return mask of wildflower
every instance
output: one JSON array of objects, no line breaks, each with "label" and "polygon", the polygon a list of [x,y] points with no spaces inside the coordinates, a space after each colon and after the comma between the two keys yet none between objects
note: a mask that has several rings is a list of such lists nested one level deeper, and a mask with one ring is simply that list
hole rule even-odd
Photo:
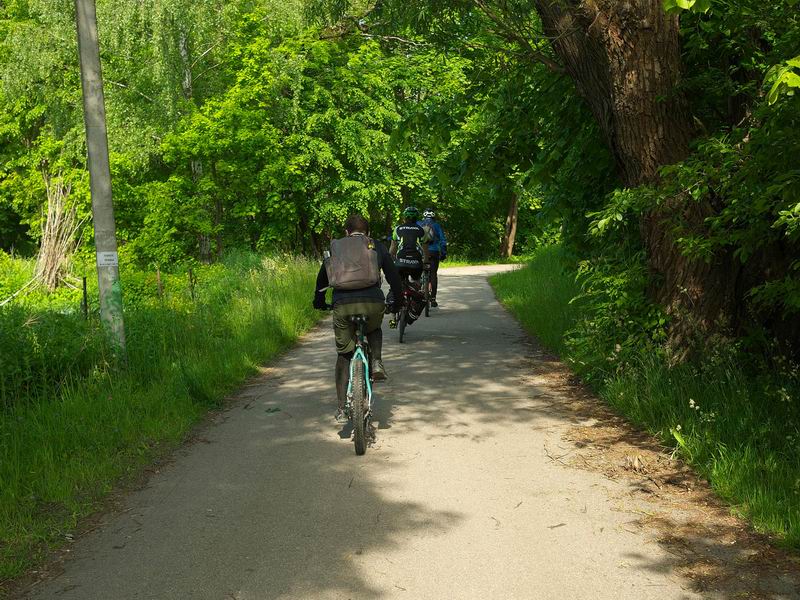
[{"label": "wildflower", "polygon": [[676,427],[677,432],[682,430],[682,427],[679,423]]},{"label": "wildflower", "polygon": [[689,401],[690,408],[694,409],[695,407],[695,402],[694,400],[690,398]]}]

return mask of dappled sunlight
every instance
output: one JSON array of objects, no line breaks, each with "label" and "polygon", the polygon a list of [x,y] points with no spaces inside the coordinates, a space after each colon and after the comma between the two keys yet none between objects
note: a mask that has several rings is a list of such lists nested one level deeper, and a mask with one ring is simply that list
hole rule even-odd
[{"label": "dappled sunlight", "polygon": [[[74,580],[70,570],[53,582],[58,598],[133,597],[124,582],[139,581],[135,597],[170,598],[204,597],[289,598],[325,597],[384,598],[384,586],[376,585],[359,562],[370,555],[386,553],[402,545],[409,535],[442,535],[462,519],[456,511],[440,510],[427,503],[386,498],[374,474],[379,468],[384,479],[402,467],[402,461],[395,465],[377,453],[370,452],[362,459],[355,458],[350,440],[342,441],[334,435],[332,389],[318,383],[323,371],[314,366],[308,372],[314,392],[304,396],[298,382],[303,371],[297,363],[332,353],[325,331],[316,330],[304,343],[303,348],[275,364],[274,376],[245,387],[236,406],[219,416],[224,425],[200,433],[199,441],[128,501],[126,512],[114,518],[85,546],[75,548],[74,562],[83,572]],[[104,590],[101,595],[87,594],[87,588]],[[324,368],[325,382],[333,376]]]},{"label": "dappled sunlight", "polygon": [[[32,598],[126,597],[271,599],[350,598],[528,598],[534,588],[541,597],[676,599],[710,597],[733,600],[734,595],[707,596],[679,549],[681,542],[693,548],[692,532],[675,525],[672,540],[640,515],[660,514],[642,493],[641,476],[631,481],[587,466],[605,449],[618,446],[644,453],[650,439],[625,427],[570,379],[563,365],[533,344],[493,297],[483,273],[443,277],[440,308],[408,329],[408,344],[398,344],[397,333],[384,326],[384,358],[390,381],[375,386],[373,443],[362,458],[355,456],[349,428],[335,424],[334,345],[329,319],[304,338],[296,349],[270,364],[235,397],[231,408],[217,415],[218,426],[199,432],[197,442],[128,500],[125,512],[110,518],[96,534],[76,545],[65,573]],[[709,533],[701,559],[714,554],[718,573],[731,573],[744,555]],[[136,597],[123,587],[125,581],[139,581]]]}]

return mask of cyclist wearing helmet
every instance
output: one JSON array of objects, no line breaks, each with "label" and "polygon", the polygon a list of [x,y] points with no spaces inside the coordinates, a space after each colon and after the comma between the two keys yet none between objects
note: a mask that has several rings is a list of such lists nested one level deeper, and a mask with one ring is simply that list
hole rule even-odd
[{"label": "cyclist wearing helmet", "polygon": [[423,220],[419,222],[419,225],[428,230],[431,236],[431,240],[428,246],[430,258],[431,306],[436,307],[438,304],[436,299],[438,288],[438,271],[440,261],[446,260],[447,254],[447,243],[445,234],[441,225],[436,219],[436,214],[432,208],[426,208],[423,214]]},{"label": "cyclist wearing helmet", "polygon": [[[417,223],[421,214],[416,207],[408,207],[402,213],[403,223],[394,229],[390,249],[390,254],[394,259],[401,279],[404,284],[410,279],[418,282],[421,277],[424,268],[429,262],[428,244],[431,238],[430,232]],[[390,292],[386,302],[390,305],[394,303],[394,295]]]},{"label": "cyclist wearing helmet", "polygon": [[410,278],[416,280],[420,279],[425,264],[429,262],[428,244],[431,239],[431,233],[418,223],[420,212],[416,207],[408,207],[402,213],[403,223],[394,229],[390,250],[390,254],[394,258],[402,279],[406,281]]}]

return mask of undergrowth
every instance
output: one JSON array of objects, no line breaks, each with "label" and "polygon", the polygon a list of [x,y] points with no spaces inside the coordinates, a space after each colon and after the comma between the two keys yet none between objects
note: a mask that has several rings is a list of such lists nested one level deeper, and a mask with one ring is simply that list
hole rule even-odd
[{"label": "undergrowth", "polygon": [[[787,546],[800,549],[800,374],[796,365],[778,358],[756,363],[733,344],[722,345],[695,363],[670,367],[657,339],[643,335],[615,338],[610,327],[598,326],[598,314],[610,319],[615,316],[613,306],[604,304],[598,311],[597,297],[585,294],[586,281],[577,282],[577,268],[559,247],[547,247],[536,253],[527,267],[491,278],[498,296],[529,332],[562,358],[595,389],[604,400],[629,419],[660,438],[707,478],[718,494],[732,504],[735,511],[750,519],[757,529],[771,534]],[[637,332],[646,329],[634,322]]]},{"label": "undergrowth", "polygon": [[[80,293],[67,291],[38,299],[35,293],[0,309],[0,512],[0,583],[19,575],[65,539],[81,517],[89,514],[120,479],[137,473],[158,454],[180,442],[192,425],[262,364],[290,345],[318,319],[309,302],[317,267],[307,260],[283,257],[277,260],[242,254],[219,265],[196,267],[193,272],[196,282],[191,287],[186,273],[161,274],[163,293],[159,296],[156,275],[124,267],[122,277],[125,292],[128,365],[123,371],[114,369],[95,314],[84,319],[79,309]],[[24,272],[27,266],[16,264],[13,269]]]}]

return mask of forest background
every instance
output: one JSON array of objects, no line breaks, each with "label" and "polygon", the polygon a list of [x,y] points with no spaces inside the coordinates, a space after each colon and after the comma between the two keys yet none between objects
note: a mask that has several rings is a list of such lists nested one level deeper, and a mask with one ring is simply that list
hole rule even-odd
[{"label": "forest background", "polygon": [[[0,349],[3,452],[0,471],[3,577],[20,573],[34,554],[67,532],[121,474],[147,461],[165,440],[177,441],[195,419],[262,361],[287,345],[315,320],[306,298],[315,265],[293,256],[318,256],[350,211],[366,213],[376,236],[387,234],[403,206],[434,207],[447,230],[453,254],[472,261],[531,256],[532,266],[495,282],[499,295],[541,339],[616,407],[682,453],[744,514],[788,544],[800,545],[800,317],[800,11],[796,0],[539,1],[489,0],[347,2],[343,0],[97,0],[117,225],[130,344],[130,367],[118,376],[96,319],[92,236],[73,4],[70,0],[5,0],[0,3],[0,303]],[[66,415],[98,431],[95,437],[64,433]],[[81,276],[89,279],[87,315],[81,312]],[[98,407],[98,397],[117,398],[113,410]],[[107,458],[96,460],[98,447],[114,449]]]}]

